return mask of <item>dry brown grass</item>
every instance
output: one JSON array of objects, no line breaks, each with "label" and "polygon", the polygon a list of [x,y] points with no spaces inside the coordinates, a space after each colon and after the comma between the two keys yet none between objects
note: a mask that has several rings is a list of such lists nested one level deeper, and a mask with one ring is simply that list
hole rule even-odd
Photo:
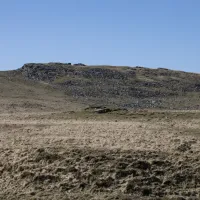
[{"label": "dry brown grass", "polygon": [[[147,196],[150,198],[170,196],[183,196],[187,197],[192,196],[198,199],[200,190],[199,172],[200,140],[197,133],[200,128],[198,117],[190,118],[177,117],[172,119],[168,118],[159,118],[155,115],[139,116],[127,119],[122,117],[110,116],[106,119],[104,115],[87,119],[74,114],[55,112],[54,113],[48,112],[38,113],[17,113],[13,114],[5,113],[0,115],[0,173],[1,177],[0,184],[0,199],[85,199],[137,199]],[[137,164],[141,161],[143,164]]]}]

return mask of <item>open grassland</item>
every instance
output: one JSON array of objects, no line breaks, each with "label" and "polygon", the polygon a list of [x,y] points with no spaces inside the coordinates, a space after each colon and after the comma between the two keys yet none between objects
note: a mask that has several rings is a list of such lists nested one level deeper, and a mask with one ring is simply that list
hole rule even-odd
[{"label": "open grassland", "polygon": [[95,200],[112,199],[126,200],[137,199],[200,199],[200,189],[200,112],[184,111],[135,111],[124,113],[120,113],[97,114],[84,111],[80,112],[48,112],[31,112],[33,113],[17,112],[3,112],[0,115],[0,199],[45,199],[91,199]]},{"label": "open grassland", "polygon": [[[5,200],[74,200],[78,199],[83,200],[110,200],[155,199],[166,200],[171,199],[178,200],[191,200],[200,199],[200,126],[199,121],[200,117],[199,106],[199,75],[189,74],[162,69],[154,70],[138,68],[88,67],[58,66],[54,64],[26,66],[22,71],[0,72],[0,199]],[[98,114],[93,106],[105,105],[110,108],[108,113]],[[151,110],[148,105],[152,95]],[[133,103],[135,98],[141,105]],[[119,106],[126,102],[126,106]],[[198,111],[192,111],[188,109],[195,109]],[[162,102],[162,109],[159,108]],[[89,109],[84,109],[89,105]]]}]

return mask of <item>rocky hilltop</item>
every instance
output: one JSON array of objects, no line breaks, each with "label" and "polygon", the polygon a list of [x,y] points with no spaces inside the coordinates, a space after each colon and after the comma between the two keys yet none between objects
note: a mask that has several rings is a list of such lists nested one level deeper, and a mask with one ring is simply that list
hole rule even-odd
[{"label": "rocky hilltop", "polygon": [[87,66],[81,63],[73,65],[70,63],[30,63],[25,65],[18,71],[23,75],[24,79],[34,81],[47,83],[53,87],[64,91],[66,95],[70,96],[82,102],[90,104],[116,105],[121,107],[132,108],[153,108],[176,109],[199,109],[199,103],[198,101],[200,93],[200,75],[198,74],[170,70],[162,68],[152,69],[141,67],[125,67],[103,66]]}]

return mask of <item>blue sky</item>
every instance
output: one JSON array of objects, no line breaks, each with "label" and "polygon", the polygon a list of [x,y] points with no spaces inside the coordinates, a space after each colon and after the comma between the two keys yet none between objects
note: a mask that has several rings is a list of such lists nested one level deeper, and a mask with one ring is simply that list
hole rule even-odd
[{"label": "blue sky", "polygon": [[70,62],[75,63],[80,62],[88,64],[102,64],[132,66],[137,65],[154,68],[161,67],[185,71],[200,72],[200,58],[199,54],[200,50],[200,0],[31,0],[0,0],[0,70],[15,69],[21,67],[24,63],[31,62]]}]

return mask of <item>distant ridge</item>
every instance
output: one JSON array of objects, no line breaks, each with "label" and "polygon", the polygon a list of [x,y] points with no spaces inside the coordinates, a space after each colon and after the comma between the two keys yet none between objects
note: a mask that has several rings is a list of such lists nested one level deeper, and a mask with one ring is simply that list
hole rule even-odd
[{"label": "distant ridge", "polygon": [[172,70],[164,68],[152,69],[139,66],[134,67],[98,66],[88,66],[81,63],[77,64],[65,63],[30,63],[25,65],[19,69],[24,79],[39,82],[41,81],[46,82],[59,90],[64,91],[66,95],[70,96],[87,104],[113,104],[121,107],[130,108],[153,108],[176,109],[189,109],[193,108],[196,109],[200,107],[198,103],[200,88],[200,75],[198,74]]},{"label": "distant ridge", "polygon": [[[172,70],[164,68],[151,69],[139,66],[134,67],[99,65],[89,66],[82,63],[73,64],[71,63],[28,63],[23,65],[20,69],[6,72],[0,72],[0,86],[2,98],[6,98],[15,94],[16,97],[11,100],[15,101],[18,97],[22,100],[26,98],[31,98],[31,95],[36,95],[32,98],[40,99],[44,95],[45,102],[52,98],[56,101],[60,101],[62,95],[62,103],[56,105],[56,109],[62,109],[66,98],[68,102],[75,102],[76,106],[81,105],[114,106],[122,108],[131,109],[200,109],[200,75],[198,74]],[[32,94],[25,91],[36,91]],[[37,87],[41,88],[41,91],[38,93]],[[18,85],[17,91],[14,89]],[[52,90],[52,93],[48,92]]]}]

